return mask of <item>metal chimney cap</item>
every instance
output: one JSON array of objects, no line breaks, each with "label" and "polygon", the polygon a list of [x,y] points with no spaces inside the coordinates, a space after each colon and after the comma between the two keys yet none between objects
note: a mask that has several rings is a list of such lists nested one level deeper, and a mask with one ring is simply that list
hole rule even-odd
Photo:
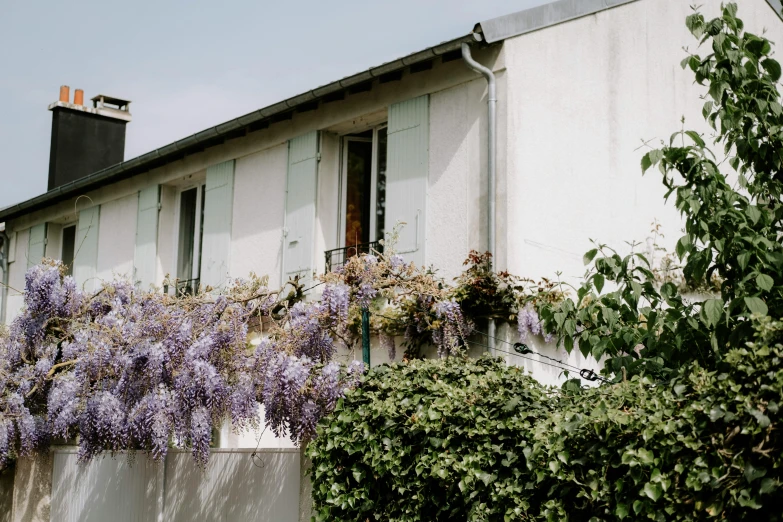
[{"label": "metal chimney cap", "polygon": [[122,110],[128,112],[131,101],[102,94],[98,94],[92,98],[94,108],[104,108],[106,104],[116,106],[114,107],[105,107],[117,110]]}]

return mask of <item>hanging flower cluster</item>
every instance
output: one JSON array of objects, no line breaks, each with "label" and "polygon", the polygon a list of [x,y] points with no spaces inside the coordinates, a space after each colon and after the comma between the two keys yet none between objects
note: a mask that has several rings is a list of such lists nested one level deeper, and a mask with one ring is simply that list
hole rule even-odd
[{"label": "hanging flower cluster", "polygon": [[407,357],[417,356],[420,346],[435,345],[440,356],[463,354],[473,327],[450,286],[432,272],[415,266],[396,254],[355,256],[336,272],[321,276],[320,299],[307,299],[298,281],[289,281],[281,290],[271,291],[263,278],[236,281],[220,295],[208,293],[182,297],[139,290],[126,281],[105,282],[95,294],[82,292],[57,261],[32,267],[26,275],[25,306],[8,329],[0,332],[0,469],[11,458],[47,448],[53,441],[78,440],[80,458],[85,461],[102,452],[144,451],[162,460],[170,447],[187,448],[201,466],[207,463],[214,430],[228,419],[235,430],[265,427],[300,444],[314,437],[317,422],[332,409],[348,388],[357,386],[365,369],[363,363],[340,364],[334,361],[339,349],[355,348],[361,338],[361,311],[370,310],[370,327],[394,360],[397,338],[403,338]]},{"label": "hanging flower cluster", "polygon": [[[270,292],[258,279],[234,284],[224,295],[177,298],[160,293],[139,291],[123,280],[104,284],[94,295],[81,292],[56,262],[33,267],[26,275],[25,308],[0,337],[0,468],[14,455],[26,455],[45,447],[54,439],[68,440],[77,435],[81,460],[88,460],[102,451],[142,450],[161,460],[170,446],[189,448],[198,463],[207,463],[213,430],[229,417],[236,429],[259,425],[259,403],[265,406],[267,424],[279,435],[289,435],[296,443],[312,437],[318,420],[331,409],[347,388],[356,385],[364,369],[361,362],[345,367],[331,361],[335,349],[333,333],[346,330],[348,289],[340,285],[328,286],[321,302],[303,303],[300,287],[282,299],[279,292]],[[270,335],[255,347],[248,341],[248,326],[260,317],[270,318],[275,314],[286,319],[272,325]]]}]

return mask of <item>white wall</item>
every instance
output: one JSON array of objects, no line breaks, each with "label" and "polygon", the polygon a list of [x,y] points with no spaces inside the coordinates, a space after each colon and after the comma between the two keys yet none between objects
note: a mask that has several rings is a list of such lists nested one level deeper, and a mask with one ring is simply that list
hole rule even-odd
[{"label": "white wall", "polygon": [[98,279],[106,281],[111,280],[116,277],[129,279],[133,278],[133,266],[137,220],[138,194],[131,194],[122,198],[107,202],[101,205],[98,243],[97,274]]},{"label": "white wall", "polygon": [[[664,206],[664,188],[656,171],[641,177],[640,159],[647,150],[642,141],[656,147],[681,127],[681,117],[686,116],[686,127],[708,132],[701,113],[705,88],[694,84],[693,73],[682,69],[679,64],[686,55],[683,46],[696,50],[697,42],[685,28],[685,17],[691,13],[690,3],[679,0],[642,0],[505,41],[510,113],[508,117],[508,225],[502,236],[509,249],[509,269],[519,275],[553,277],[559,269],[567,282],[577,282],[583,273],[582,254],[590,248],[589,237],[622,248],[624,241],[646,240],[653,219],[661,221],[667,242],[672,245],[681,235],[681,221],[671,204]],[[783,25],[764,0],[742,1],[739,12],[749,31],[760,33],[764,25],[775,29],[768,36],[783,45]],[[718,15],[719,0],[709,0],[702,9],[708,19]]]}]

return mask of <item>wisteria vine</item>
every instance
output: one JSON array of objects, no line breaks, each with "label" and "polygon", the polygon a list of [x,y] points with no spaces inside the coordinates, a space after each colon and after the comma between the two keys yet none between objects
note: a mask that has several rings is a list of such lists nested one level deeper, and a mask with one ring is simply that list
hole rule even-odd
[{"label": "wisteria vine", "polygon": [[360,337],[357,320],[363,307],[383,312],[396,319],[382,324],[381,313],[373,314],[373,333],[382,333],[382,344],[394,352],[396,335],[404,337],[407,343],[435,343],[443,356],[461,353],[472,327],[458,305],[431,272],[418,268],[395,255],[354,257],[340,270],[322,277],[321,297],[305,296],[299,281],[289,281],[283,289],[272,292],[261,277],[235,282],[219,294],[206,293],[177,297],[158,291],[142,291],[126,281],[105,282],[95,294],[81,291],[59,262],[50,261],[31,268],[26,275],[23,310],[0,334],[0,470],[13,459],[47,449],[51,444],[77,440],[81,461],[88,461],[102,452],[141,451],[162,460],[170,447],[187,448],[202,467],[208,460],[215,430],[228,418],[235,430],[264,426],[301,444],[314,436],[317,423],[350,387],[358,385],[365,368],[359,360],[344,365],[334,360],[337,350],[355,347]]}]

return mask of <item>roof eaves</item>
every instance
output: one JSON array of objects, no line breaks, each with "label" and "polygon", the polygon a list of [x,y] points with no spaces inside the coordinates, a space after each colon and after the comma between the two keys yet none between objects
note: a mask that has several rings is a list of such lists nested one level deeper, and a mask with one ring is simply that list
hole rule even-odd
[{"label": "roof eaves", "polygon": [[780,0],[766,0],[769,5],[782,21],[783,21],[783,2],[782,4]]},{"label": "roof eaves", "polygon": [[463,36],[352,75],[233,119],[179,140],[152,151],[86,176],[23,202],[0,209],[0,223],[51,205],[105,185],[148,171],[163,164],[181,159],[184,155],[202,150],[230,137],[229,134],[241,128],[250,126],[277,115],[291,111],[303,104],[310,103],[325,95],[373,80],[379,76],[402,69],[412,64],[431,59],[447,52],[460,49],[462,42],[479,42],[481,36],[472,33]]},{"label": "roof eaves", "polygon": [[484,38],[487,43],[491,43],[535,31],[625,4],[634,2],[639,0],[560,0],[489,20],[480,23]]}]

